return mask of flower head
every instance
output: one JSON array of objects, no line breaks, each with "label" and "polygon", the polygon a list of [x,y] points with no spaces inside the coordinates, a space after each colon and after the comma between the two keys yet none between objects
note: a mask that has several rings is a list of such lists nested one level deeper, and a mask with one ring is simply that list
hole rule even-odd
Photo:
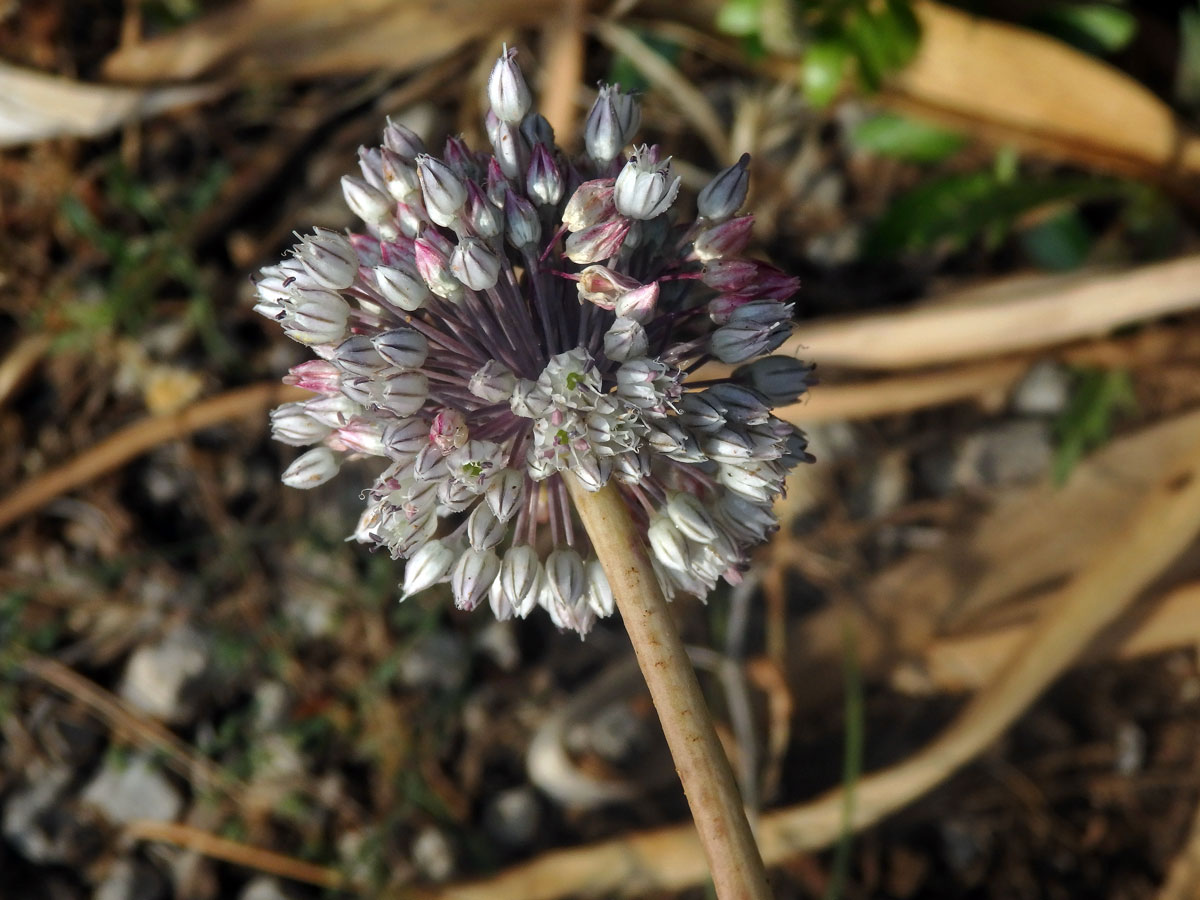
[{"label": "flower head", "polygon": [[[720,578],[736,583],[750,549],[776,526],[770,507],[791,467],[809,459],[802,433],[771,414],[772,406],[793,401],[807,389],[811,368],[787,357],[768,357],[789,335],[795,280],[764,263],[740,258],[753,217],[732,218],[746,197],[748,157],[718,175],[701,195],[699,218],[680,224],[673,215],[680,183],[655,147],[639,146],[625,162],[617,159],[641,120],[636,100],[612,87],[602,88],[585,127],[586,156],[571,160],[555,145],[547,123],[534,112],[513,51],[505,50],[490,77],[488,127],[493,153],[476,153],[452,138],[440,158],[428,153],[418,136],[389,121],[380,148],[360,151],[361,176],[343,179],[347,203],[366,224],[362,233],[343,235],[319,229],[258,279],[256,309],[318,355],[284,379],[313,392],[313,398],[272,412],[272,435],[288,445],[313,448],[299,456],[282,476],[289,486],[309,489],[334,478],[346,457],[375,459],[379,469],[353,537],[406,560],[403,596],[447,582],[460,609],[488,602],[497,618],[523,617],[541,605],[558,626],[583,633],[614,608],[611,591],[570,502],[565,476],[594,491],[615,481],[644,532],[663,591],[705,596]],[[712,360],[739,365],[728,380],[689,382],[689,376]]]}]

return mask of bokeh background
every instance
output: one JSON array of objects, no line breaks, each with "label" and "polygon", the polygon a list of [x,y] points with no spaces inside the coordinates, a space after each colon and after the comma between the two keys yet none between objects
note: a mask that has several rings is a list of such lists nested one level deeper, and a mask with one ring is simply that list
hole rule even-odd
[{"label": "bokeh background", "polygon": [[251,275],[311,226],[352,227],[337,184],[390,114],[436,146],[453,133],[481,146],[484,82],[503,41],[515,46],[543,110],[568,145],[601,80],[643,92],[643,136],[674,155],[689,196],[743,152],[751,152],[755,253],[802,277],[794,351],[817,362],[822,384],[786,415],[807,429],[819,462],[796,473],[778,510],[783,526],[737,589],[676,608],[783,898],[1190,898],[1199,894],[1200,564],[1192,539],[1200,523],[1200,285],[1200,8],[1193,2],[722,0],[663,2],[205,0],[9,1],[0,7],[0,897],[52,900],[273,900],[344,896],[437,898],[706,897],[703,863],[687,836],[686,807],[619,621],[602,622],[584,643],[537,617],[516,623],[456,612],[443,590],[397,602],[401,564],[347,542],[368,473],[299,493],[277,481],[294,452],[269,440],[266,413],[302,350],[251,311]]}]

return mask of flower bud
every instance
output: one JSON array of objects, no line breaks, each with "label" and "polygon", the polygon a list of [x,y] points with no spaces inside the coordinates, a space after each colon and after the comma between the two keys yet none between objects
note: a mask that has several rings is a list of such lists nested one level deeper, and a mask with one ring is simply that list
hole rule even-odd
[{"label": "flower bud", "polygon": [[434,232],[429,232],[414,241],[414,251],[417,270],[431,292],[446,299],[453,299],[461,294],[462,284],[455,276],[450,267],[449,252],[443,249],[444,242]]},{"label": "flower bud", "polygon": [[290,301],[287,305],[287,315],[281,322],[284,330],[292,339],[305,344],[326,344],[340,340],[346,333],[351,308],[339,294],[320,289],[292,289]]},{"label": "flower bud", "polygon": [[530,93],[519,67],[515,64],[516,49],[505,48],[492,70],[488,84],[488,98],[492,110],[500,120],[518,126],[529,111],[531,104]]},{"label": "flower bud", "polygon": [[501,121],[497,127],[493,143],[494,154],[501,171],[508,179],[517,180],[526,173],[530,162],[530,148],[528,142],[517,126]]},{"label": "flower bud", "polygon": [[615,609],[614,597],[609,582],[601,564],[598,560],[593,558],[585,562],[586,592],[586,597],[589,606],[598,617],[609,617]]},{"label": "flower bud", "polygon": [[601,265],[589,265],[578,274],[578,295],[581,300],[590,302],[603,309],[612,310],[620,297],[641,286],[637,280]]},{"label": "flower bud", "polygon": [[405,599],[430,587],[446,578],[457,557],[456,553],[445,540],[432,540],[422,546],[414,553],[405,566],[402,599]]},{"label": "flower bud", "polygon": [[380,293],[389,303],[405,311],[411,312],[421,308],[431,296],[430,290],[413,263],[403,260],[397,260],[389,265],[376,267],[372,270]]},{"label": "flower bud", "polygon": [[648,336],[642,325],[632,319],[617,317],[604,336],[604,350],[609,359],[620,362],[645,355],[648,349]]},{"label": "flower bud", "polygon": [[472,180],[466,183],[468,194],[468,199],[465,212],[467,221],[477,236],[486,239],[494,237],[499,234],[503,226],[499,210],[493,205],[484,193]]},{"label": "flower bud", "polygon": [[466,445],[469,439],[469,432],[464,415],[457,410],[448,408],[440,411],[434,418],[428,433],[428,439],[432,446],[442,455],[446,455],[453,451]]},{"label": "flower bud", "polygon": [[319,359],[311,359],[290,368],[288,375],[283,378],[283,383],[296,386],[315,393],[333,395],[337,393],[341,379],[341,374],[331,362]]},{"label": "flower bud", "polygon": [[740,385],[722,381],[703,392],[704,397],[719,407],[727,420],[741,426],[753,426],[765,424],[770,420],[770,409],[764,402],[762,396],[755,391]]},{"label": "flower bud", "polygon": [[341,445],[335,448],[359,454],[371,456],[385,456],[382,441],[382,426],[375,420],[357,416],[336,432],[332,442]]},{"label": "flower bud", "polygon": [[616,209],[613,197],[615,189],[615,179],[607,178],[584,182],[575,191],[567,202],[562,215],[562,222],[572,232],[577,232],[603,221],[610,219],[616,215]]},{"label": "flower bud", "polygon": [[317,447],[308,451],[293,461],[282,474],[281,479],[284,484],[290,487],[302,489],[311,489],[327,482],[336,475],[340,467],[340,462],[336,455],[327,447]]},{"label": "flower bud", "polygon": [[381,158],[383,177],[387,191],[397,202],[406,203],[419,197],[420,184],[416,166],[385,147],[381,152]]},{"label": "flower bud", "polygon": [[351,176],[342,176],[341,183],[345,200],[353,213],[370,225],[383,225],[391,220],[393,200],[380,189],[369,184],[365,181]]},{"label": "flower bud", "polygon": [[542,564],[535,550],[528,545],[517,545],[510,548],[504,555],[499,579],[503,592],[513,608],[517,616],[523,618],[534,608],[543,585],[544,573]]},{"label": "flower bud", "polygon": [[582,596],[586,586],[585,575],[582,559],[577,551],[568,547],[559,547],[546,558],[545,569],[548,590],[555,601],[569,608],[573,606]]},{"label": "flower bud", "polygon": [[383,395],[383,403],[387,409],[399,416],[409,416],[419,411],[428,397],[428,381],[426,376],[419,372],[407,372],[397,371],[387,376],[384,382]]},{"label": "flower bud", "polygon": [[617,316],[631,319],[635,321],[644,323],[652,316],[657,305],[660,291],[658,282],[652,282],[645,285],[640,286],[622,295],[616,302],[615,309]]},{"label": "flower bud", "polygon": [[671,521],[686,538],[704,544],[709,544],[717,540],[718,532],[711,515],[701,500],[693,494],[677,492],[669,496],[666,506],[666,512]]},{"label": "flower bud", "polygon": [[287,403],[270,411],[271,430],[273,439],[292,446],[309,446],[322,440],[330,434],[332,429],[309,416],[301,403]]},{"label": "flower bud", "polygon": [[723,221],[735,215],[745,201],[748,191],[750,154],[743,154],[737,163],[719,172],[701,191],[697,200],[698,216],[713,221]]},{"label": "flower bud", "polygon": [[507,403],[516,385],[516,376],[510,369],[495,360],[490,360],[470,377],[468,388],[472,394],[488,403]]},{"label": "flower bud", "polygon": [[616,179],[614,191],[614,203],[620,215],[639,220],[651,219],[667,211],[677,197],[681,176],[671,177],[670,160],[658,164],[656,150],[644,145],[634,152]]},{"label": "flower bud", "polygon": [[511,190],[508,190],[504,202],[504,216],[506,224],[506,238],[511,245],[519,250],[529,247],[537,243],[541,236],[541,224],[536,211],[531,203]]},{"label": "flower bud", "polygon": [[583,265],[609,259],[619,252],[629,229],[629,221],[619,218],[596,224],[570,235],[565,242],[565,255],[574,263]]},{"label": "flower bud", "polygon": [[663,565],[672,570],[686,572],[688,568],[688,557],[687,542],[684,536],[667,516],[659,514],[652,517],[647,532],[647,540],[656,559]]},{"label": "flower bud", "polygon": [[562,175],[553,156],[544,144],[538,143],[533,148],[526,178],[526,191],[530,199],[539,205],[548,206],[555,206],[563,196],[564,186]]},{"label": "flower bud", "polygon": [[466,188],[450,166],[430,154],[422,154],[416,158],[418,176],[422,190],[426,209],[432,221],[439,226],[450,226],[459,215],[467,199]]},{"label": "flower bud", "polygon": [[744,251],[749,242],[754,219],[752,214],[727,221],[704,230],[694,239],[693,250],[695,257],[703,261],[718,259],[737,255]]},{"label": "flower bud", "polygon": [[399,123],[393,122],[390,117],[386,120],[386,124],[383,134],[383,144],[390,150],[406,161],[411,162],[419,155],[425,152],[425,147],[421,138],[414,131]]},{"label": "flower bud", "polygon": [[507,532],[507,526],[496,517],[486,503],[477,503],[467,522],[467,529],[468,541],[475,550],[489,550],[497,546],[504,538]]},{"label": "flower bud", "polygon": [[336,291],[349,288],[353,283],[358,271],[359,262],[357,254],[346,237],[325,229],[317,229],[314,235],[304,237],[296,249],[297,257],[308,273],[321,287]]},{"label": "flower bud", "polygon": [[525,483],[524,476],[515,469],[507,468],[501,470],[489,483],[485,491],[485,499],[489,507],[500,521],[506,522],[515,515],[524,497]]},{"label": "flower bud", "polygon": [[640,123],[640,107],[632,95],[620,92],[619,86],[605,85],[599,89],[599,93],[590,111],[585,124],[584,135],[587,154],[602,167],[607,166],[631,140]]},{"label": "flower bud", "polygon": [[786,405],[796,402],[801,394],[807,391],[812,382],[814,366],[787,356],[769,356],[740,367],[735,370],[732,377],[735,381],[749,386],[764,396],[768,405],[774,407]]},{"label": "flower bud", "polygon": [[430,443],[428,424],[420,419],[408,418],[389,426],[383,431],[382,442],[386,455],[394,461],[411,461],[426,446]]},{"label": "flower bud", "polygon": [[340,394],[318,397],[311,400],[303,401],[306,412],[315,419],[333,428],[341,427],[352,417],[361,413],[362,407]]},{"label": "flower bud", "polygon": [[451,573],[451,586],[457,608],[466,611],[472,611],[484,598],[500,571],[500,561],[493,550],[480,551],[470,547],[460,556]]},{"label": "flower bud", "polygon": [[370,342],[379,356],[398,369],[417,369],[425,363],[429,350],[427,338],[418,331],[408,328],[396,328],[376,335]]},{"label": "flower bud", "polygon": [[485,291],[495,286],[498,280],[501,263],[500,258],[490,251],[483,242],[475,238],[466,237],[461,240],[450,259],[450,269],[454,276],[466,287],[476,291]]},{"label": "flower bud", "polygon": [[360,334],[349,337],[335,348],[331,360],[337,367],[351,375],[363,377],[372,376],[383,367],[383,361],[372,345],[372,340],[369,336]]},{"label": "flower bud", "polygon": [[549,122],[542,114],[532,113],[524,118],[520,124],[520,131],[531,147],[539,143],[551,147],[555,146],[554,132]]}]

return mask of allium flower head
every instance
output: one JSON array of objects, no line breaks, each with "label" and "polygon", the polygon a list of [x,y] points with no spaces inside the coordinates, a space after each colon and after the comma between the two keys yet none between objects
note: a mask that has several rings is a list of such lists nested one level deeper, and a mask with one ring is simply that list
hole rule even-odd
[{"label": "allium flower head", "polygon": [[[505,50],[488,81],[490,153],[475,153],[453,137],[439,159],[403,126],[388,122],[381,147],[360,151],[361,176],[343,179],[345,198],[365,228],[348,236],[319,228],[257,281],[257,310],[319,357],[294,367],[285,381],[313,392],[313,399],[281,406],[271,414],[273,436],[292,446],[311,446],[282,475],[289,486],[309,489],[332,479],[346,458],[376,459],[378,472],[353,538],[405,559],[404,596],[447,582],[460,609],[487,603],[501,620],[543,607],[558,626],[583,633],[614,608],[609,585],[572,507],[564,476],[594,491],[614,481],[644,533],[663,591],[704,597],[720,578],[736,583],[750,549],[777,526],[770,508],[792,466],[809,459],[803,434],[770,413],[807,390],[811,368],[787,357],[768,357],[790,334],[794,279],[760,261],[741,258],[753,217],[735,217],[746,197],[748,157],[718,175],[700,196],[701,215],[689,223],[675,213],[679,181],[656,147],[642,146],[620,159],[641,119],[636,99],[614,87],[603,87],[585,125],[586,155],[573,160],[555,145],[547,122],[534,112],[513,51]],[[739,365],[728,380],[688,381],[705,362]]]}]

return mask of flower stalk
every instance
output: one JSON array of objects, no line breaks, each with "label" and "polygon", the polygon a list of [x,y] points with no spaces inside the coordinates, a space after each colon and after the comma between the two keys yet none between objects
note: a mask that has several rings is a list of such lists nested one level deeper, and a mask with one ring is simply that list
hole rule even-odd
[{"label": "flower stalk", "polygon": [[750,827],[729,761],[720,743],[694,671],[652,567],[650,558],[616,485],[611,483],[594,492],[585,490],[573,476],[565,479],[573,502],[607,578],[661,722],[720,900],[769,900],[771,896],[761,856]]}]

